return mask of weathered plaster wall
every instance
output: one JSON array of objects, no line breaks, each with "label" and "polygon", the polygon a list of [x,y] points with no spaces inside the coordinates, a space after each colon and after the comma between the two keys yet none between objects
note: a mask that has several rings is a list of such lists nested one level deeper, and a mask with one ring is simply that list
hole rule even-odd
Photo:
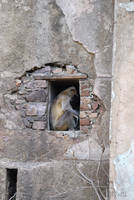
[{"label": "weathered plaster wall", "polygon": [[110,137],[111,143],[111,153],[110,157],[111,161],[111,170],[110,170],[112,186],[111,187],[111,199],[122,200],[122,199],[126,200],[130,200],[134,199],[134,177],[133,179],[134,170],[133,166],[134,162],[133,156],[134,156],[133,148],[134,133],[133,135],[134,129],[134,117],[133,119],[134,111],[134,106],[133,102],[134,98],[134,72],[133,68],[134,62],[134,25],[133,21],[134,17],[134,2],[132,2],[117,0],[115,6],[115,20],[114,49],[113,54],[114,52],[113,63],[113,92],[112,90],[113,96],[112,102],[111,125],[111,133]]},{"label": "weathered plaster wall", "polygon": [[[113,21],[113,0],[76,0],[72,1],[68,0],[0,0],[0,27],[1,31],[0,36],[0,175],[2,174],[0,181],[0,199],[6,200],[4,193],[6,189],[6,172],[5,168],[18,168],[17,196],[16,200],[22,200],[39,199],[46,200],[62,198],[66,200],[78,199],[79,200],[98,199],[97,194],[94,189],[93,183],[107,196],[108,183],[109,141],[109,122],[111,93],[112,61],[112,43]],[[95,98],[96,104],[92,104],[91,111],[92,117],[96,118],[92,124],[85,127],[76,133],[68,132],[68,134],[55,133],[47,130],[46,104],[48,99],[47,84],[45,80],[38,82],[30,75],[37,71],[44,72],[49,65],[54,67],[58,64],[55,73],[62,71],[62,66],[75,66],[77,72],[84,74],[87,78],[85,82],[80,81],[81,93],[83,107],[85,106],[84,101],[88,100],[91,91]],[[26,114],[19,111],[24,103],[31,106],[26,106]],[[102,116],[97,118],[95,112],[98,108]],[[40,123],[32,121],[28,124],[27,115],[31,119],[36,121],[40,120]],[[31,117],[37,110],[37,115],[41,112],[41,116]],[[81,173],[90,179],[86,180]],[[81,88],[86,84],[86,90]],[[88,122],[83,120],[83,124]],[[33,108],[30,104],[34,104]]]}]

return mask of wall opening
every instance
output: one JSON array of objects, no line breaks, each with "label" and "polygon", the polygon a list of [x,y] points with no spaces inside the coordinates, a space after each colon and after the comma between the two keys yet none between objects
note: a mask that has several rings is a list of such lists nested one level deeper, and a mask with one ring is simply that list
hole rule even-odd
[{"label": "wall opening", "polygon": [[6,200],[16,200],[17,185],[17,174],[18,170],[16,169],[7,169],[7,190],[6,195],[7,193],[6,198]]},{"label": "wall opening", "polygon": [[[50,116],[50,114],[51,106],[54,101],[54,100],[59,93],[68,88],[74,86],[76,88],[77,92],[78,95],[73,97],[70,102],[71,105],[74,110],[78,111],[79,114],[80,110],[80,99],[79,84],[79,80],[59,80],[55,81],[49,81],[49,103],[48,114],[49,118],[48,125],[48,130],[53,130],[52,126],[50,122],[51,121]],[[75,129],[76,130],[80,130],[80,123],[78,118],[78,123]]]}]

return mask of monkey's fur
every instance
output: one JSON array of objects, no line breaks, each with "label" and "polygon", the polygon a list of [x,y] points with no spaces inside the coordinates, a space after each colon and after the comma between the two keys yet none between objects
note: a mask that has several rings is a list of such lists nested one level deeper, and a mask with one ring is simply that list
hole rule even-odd
[{"label": "monkey's fur", "polygon": [[76,95],[77,95],[77,91],[75,87],[74,88],[73,86],[66,89],[59,93],[55,100],[54,101],[51,107],[51,118],[50,118],[52,129],[55,130],[63,131],[70,130],[74,130],[78,124],[79,115],[78,111],[74,110],[71,105],[70,102],[72,98]]}]

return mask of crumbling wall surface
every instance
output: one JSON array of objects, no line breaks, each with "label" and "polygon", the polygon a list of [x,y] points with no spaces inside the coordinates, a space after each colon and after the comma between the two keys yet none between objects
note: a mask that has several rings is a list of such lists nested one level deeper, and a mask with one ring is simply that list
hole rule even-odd
[{"label": "crumbling wall surface", "polygon": [[[107,0],[37,0],[0,0],[0,75],[0,177],[0,199],[5,200],[8,194],[7,169],[17,169],[17,188],[16,199],[21,200],[40,199],[44,200],[60,199],[71,200],[75,199],[82,200],[108,198],[108,192],[109,132],[110,100],[111,99],[112,53],[113,11],[113,0]],[[80,130],[76,131],[57,132],[48,129],[49,117],[49,81],[55,78],[65,78],[79,81],[80,99]]]},{"label": "crumbling wall surface", "polygon": [[129,200],[134,199],[134,189],[133,178],[134,170],[133,166],[134,162],[134,154],[133,150],[134,148],[133,144],[134,136],[133,132],[134,126],[134,117],[133,119],[134,111],[134,106],[133,102],[134,98],[134,72],[133,68],[134,58],[134,28],[133,24],[134,14],[134,2],[123,1],[119,0],[121,1],[116,1],[115,8],[115,26],[114,43],[113,74],[113,99],[112,103],[111,124],[111,168],[110,172],[111,176],[111,200],[120,200],[124,199],[125,200]]}]

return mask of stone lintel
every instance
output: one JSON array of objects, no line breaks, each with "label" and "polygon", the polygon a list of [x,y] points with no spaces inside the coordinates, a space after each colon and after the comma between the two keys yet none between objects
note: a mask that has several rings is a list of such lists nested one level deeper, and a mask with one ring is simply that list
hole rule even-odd
[{"label": "stone lintel", "polygon": [[46,75],[42,73],[37,73],[39,74],[33,74],[34,79],[39,80],[68,80],[72,79],[73,80],[78,79],[76,80],[82,79],[86,79],[87,77],[87,75],[83,74],[66,74],[68,75],[64,74],[60,74],[56,75],[58,74],[54,75]]}]

